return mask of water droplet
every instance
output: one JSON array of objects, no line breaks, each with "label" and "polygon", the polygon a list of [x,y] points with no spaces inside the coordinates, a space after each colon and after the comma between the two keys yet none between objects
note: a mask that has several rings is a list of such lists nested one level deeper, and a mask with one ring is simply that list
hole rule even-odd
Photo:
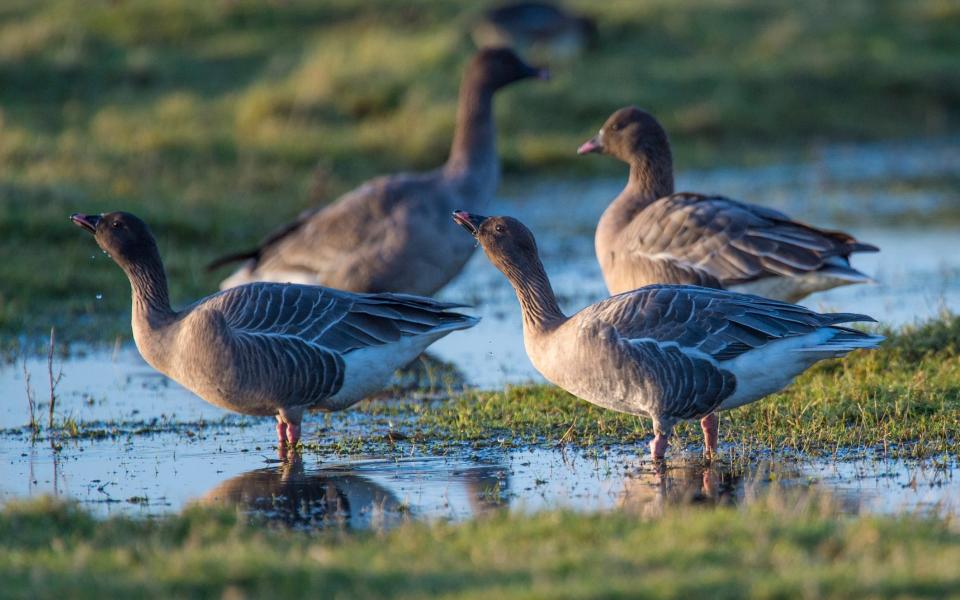
[{"label": "water droplet", "polygon": [[102,300],[103,296],[103,294],[101,293],[97,293],[96,295],[96,299],[98,300]]}]

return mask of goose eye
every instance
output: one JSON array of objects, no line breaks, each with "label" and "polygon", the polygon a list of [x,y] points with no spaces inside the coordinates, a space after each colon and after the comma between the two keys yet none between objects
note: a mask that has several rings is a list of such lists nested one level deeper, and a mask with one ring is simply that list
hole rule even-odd
[{"label": "goose eye", "polygon": [[503,233],[505,230],[505,229],[502,225],[498,224],[495,227],[495,231],[499,233]]},{"label": "goose eye", "polygon": [[112,227],[115,229],[119,229],[122,225],[120,221],[113,221],[112,223]]}]

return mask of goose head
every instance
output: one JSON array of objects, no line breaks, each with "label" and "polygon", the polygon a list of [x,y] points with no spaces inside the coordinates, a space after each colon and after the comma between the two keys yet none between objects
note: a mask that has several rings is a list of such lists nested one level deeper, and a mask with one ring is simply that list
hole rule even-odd
[{"label": "goose head", "polygon": [[98,245],[119,265],[124,269],[137,264],[159,261],[159,254],[155,240],[146,224],[133,214],[122,212],[112,212],[98,215],[75,213],[70,218],[73,223],[93,234]]},{"label": "goose head", "polygon": [[501,271],[509,276],[535,272],[542,269],[534,236],[527,227],[517,219],[506,216],[487,217],[458,210],[453,213],[453,220],[470,233],[478,242],[491,262]]},{"label": "goose head", "polygon": [[578,154],[600,153],[610,155],[630,164],[640,157],[655,163],[670,155],[669,141],[665,130],[652,115],[636,107],[630,106],[614,112],[606,121],[597,134],[578,148]]},{"label": "goose head", "polygon": [[512,50],[508,48],[486,48],[476,53],[470,63],[467,71],[469,79],[478,83],[489,90],[494,91],[518,81],[530,78],[549,79],[549,71],[529,65]]}]

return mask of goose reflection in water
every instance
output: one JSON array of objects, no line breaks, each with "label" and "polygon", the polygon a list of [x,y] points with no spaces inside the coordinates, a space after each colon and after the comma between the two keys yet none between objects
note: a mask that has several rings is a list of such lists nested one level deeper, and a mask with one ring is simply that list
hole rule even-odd
[{"label": "goose reflection in water", "polygon": [[200,500],[203,504],[236,506],[245,511],[295,528],[314,528],[335,526],[359,529],[386,527],[397,524],[405,518],[406,506],[390,491],[366,477],[355,474],[348,468],[333,468],[306,472],[301,461],[295,460],[273,467],[254,470],[226,480],[205,494]]},{"label": "goose reflection in water", "polygon": [[[301,460],[295,459],[272,467],[254,470],[226,480],[205,494],[199,501],[204,504],[234,506],[247,513],[296,528],[306,529],[332,527],[355,529],[384,529],[393,527],[410,518],[453,518],[476,517],[504,506],[508,482],[506,468],[493,465],[471,465],[456,470],[441,460],[391,461],[312,469],[305,469]],[[418,503],[412,506],[405,501],[412,498]],[[390,482],[383,486],[380,481]]]},{"label": "goose reflection in water", "polygon": [[777,479],[795,481],[801,478],[800,470],[778,463],[774,468],[768,461],[754,464],[681,463],[660,468],[644,469],[626,478],[619,502],[620,507],[635,511],[646,517],[660,517],[668,507],[688,505],[723,506],[738,504],[751,501],[769,486],[772,471],[777,470]]}]

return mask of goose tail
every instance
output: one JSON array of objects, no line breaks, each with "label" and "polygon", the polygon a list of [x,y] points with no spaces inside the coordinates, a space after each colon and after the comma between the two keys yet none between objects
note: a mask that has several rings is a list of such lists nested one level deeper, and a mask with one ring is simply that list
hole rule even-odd
[{"label": "goose tail", "polygon": [[832,326],[826,329],[834,331],[834,335],[824,339],[815,345],[797,348],[796,351],[821,355],[825,357],[840,357],[858,349],[875,349],[885,340],[884,336],[864,332],[849,328]]}]

